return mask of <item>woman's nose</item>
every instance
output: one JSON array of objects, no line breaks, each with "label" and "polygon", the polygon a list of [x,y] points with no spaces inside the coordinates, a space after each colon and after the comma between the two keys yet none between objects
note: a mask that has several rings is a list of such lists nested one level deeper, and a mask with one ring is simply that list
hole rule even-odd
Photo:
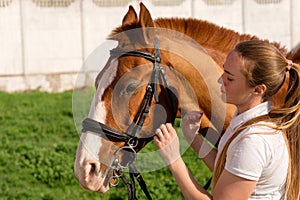
[{"label": "woman's nose", "polygon": [[223,84],[223,78],[224,72],[218,79],[217,81],[219,84]]}]

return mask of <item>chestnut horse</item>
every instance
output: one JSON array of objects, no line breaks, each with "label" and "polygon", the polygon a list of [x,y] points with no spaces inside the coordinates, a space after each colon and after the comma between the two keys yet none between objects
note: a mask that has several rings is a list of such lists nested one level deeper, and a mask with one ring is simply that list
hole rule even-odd
[{"label": "chestnut horse", "polygon": [[[111,51],[111,55],[102,71],[98,75],[95,82],[96,90],[88,118],[83,124],[84,128],[78,147],[74,169],[81,186],[92,191],[105,192],[115,183],[113,177],[117,177],[115,169],[120,169],[133,160],[125,161],[126,152],[134,154],[142,149],[148,142],[152,140],[155,129],[162,123],[173,122],[175,118],[179,118],[187,112],[194,110],[201,110],[204,114],[199,132],[205,134],[214,145],[227,126],[235,111],[235,107],[225,104],[221,97],[220,84],[219,78],[222,73],[222,66],[228,53],[241,41],[259,39],[254,36],[242,34],[220,27],[208,22],[194,19],[161,18],[154,21],[147,9],[141,2],[139,18],[131,5],[123,20],[122,25],[114,30],[108,39],[118,41],[118,46]],[[272,43],[292,61],[299,61],[300,55],[299,49],[289,53],[277,43]],[[286,82],[273,100],[275,105],[279,107],[284,98]]]}]

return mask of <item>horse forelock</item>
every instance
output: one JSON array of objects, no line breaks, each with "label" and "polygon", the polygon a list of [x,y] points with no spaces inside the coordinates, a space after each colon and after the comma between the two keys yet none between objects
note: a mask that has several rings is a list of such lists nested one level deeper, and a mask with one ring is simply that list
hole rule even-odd
[{"label": "horse forelock", "polygon": [[132,29],[140,28],[140,25],[137,23],[134,23],[130,24],[122,25],[118,27],[117,27],[113,30],[112,31],[108,37],[107,39],[115,39],[116,36],[121,33],[125,32],[129,30],[134,30]]}]

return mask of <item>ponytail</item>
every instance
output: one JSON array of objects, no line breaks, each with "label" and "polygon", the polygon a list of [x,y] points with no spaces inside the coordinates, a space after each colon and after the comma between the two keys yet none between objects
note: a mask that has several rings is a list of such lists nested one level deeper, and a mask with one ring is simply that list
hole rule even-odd
[{"label": "ponytail", "polygon": [[287,145],[289,149],[289,155],[290,159],[289,166],[289,173],[286,185],[287,189],[287,199],[289,200],[300,199],[300,68],[299,64],[292,63],[289,71],[288,72],[290,76],[289,87],[285,101],[284,106],[280,109],[276,109],[269,114],[274,114],[279,115],[281,120],[281,124],[278,124],[278,128],[284,131],[285,130],[286,135]]}]

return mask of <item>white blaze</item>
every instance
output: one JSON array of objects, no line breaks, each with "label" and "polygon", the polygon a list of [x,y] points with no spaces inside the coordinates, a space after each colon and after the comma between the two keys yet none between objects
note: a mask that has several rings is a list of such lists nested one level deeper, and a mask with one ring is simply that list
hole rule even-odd
[{"label": "white blaze", "polygon": [[[111,84],[115,78],[117,70],[118,64],[118,63],[117,59],[113,59],[111,62],[109,68],[108,66],[100,79],[98,83],[98,87],[93,99],[90,110],[89,114],[89,118],[93,119],[104,124],[105,124],[106,114],[105,102],[101,101],[103,94],[107,87],[111,85]],[[84,145],[90,154],[92,155],[93,159],[97,160],[100,162],[102,162],[98,160],[99,149],[101,148],[101,138],[98,136],[94,134],[88,132],[86,133],[82,133],[81,138],[81,140]]]}]

